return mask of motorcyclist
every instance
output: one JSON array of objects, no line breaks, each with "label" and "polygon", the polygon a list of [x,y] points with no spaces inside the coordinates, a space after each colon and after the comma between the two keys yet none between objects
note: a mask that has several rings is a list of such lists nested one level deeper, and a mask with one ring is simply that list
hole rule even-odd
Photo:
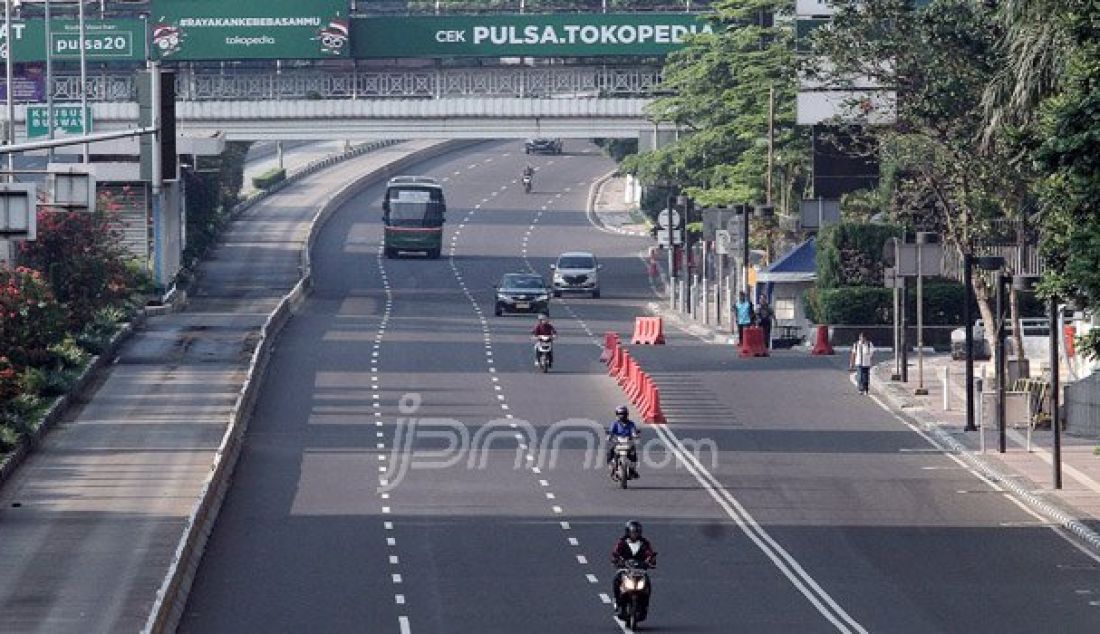
[{"label": "motorcyclist", "polygon": [[[608,448],[606,458],[607,465],[611,465],[614,459],[616,440],[620,438],[637,438],[640,434],[636,424],[629,417],[629,409],[625,406],[620,406],[615,409],[616,419],[610,426],[608,432]],[[636,464],[637,460],[636,447],[632,446],[628,454],[628,458],[632,464]],[[635,479],[639,477],[637,470],[631,466],[630,478]]]},{"label": "motorcyclist", "polygon": [[523,178],[532,178],[534,173],[534,169],[531,164],[527,164],[523,171]]},{"label": "motorcyclist", "polygon": [[[550,323],[548,315],[544,313],[539,315],[537,323],[531,332],[532,336],[537,340],[539,336],[548,336],[555,339],[557,334],[555,327]],[[548,364],[551,368],[553,364],[553,350],[551,349],[548,356]],[[538,365],[537,349],[535,359],[535,365]]]},{"label": "motorcyclist", "polygon": [[[655,567],[657,554],[649,540],[644,537],[642,524],[636,520],[630,520],[625,524],[623,536],[617,540],[611,552],[611,561],[613,565],[620,569],[628,562],[635,566],[647,569]],[[621,571],[613,578],[613,595],[616,616],[622,616],[619,610]],[[646,613],[648,606],[648,599],[652,589],[652,582],[650,581],[648,591],[643,594],[642,603],[639,607],[641,612]]]}]

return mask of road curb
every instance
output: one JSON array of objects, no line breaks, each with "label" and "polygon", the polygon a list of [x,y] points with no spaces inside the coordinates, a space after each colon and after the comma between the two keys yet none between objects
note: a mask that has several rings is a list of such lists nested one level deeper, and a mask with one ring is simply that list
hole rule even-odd
[{"label": "road curb", "polygon": [[880,381],[872,381],[872,392],[880,398],[876,399],[883,408],[929,434],[940,448],[953,454],[991,481],[1011,492],[1017,500],[1077,537],[1096,554],[1100,556],[1100,534],[1090,528],[1070,511],[1061,506],[1040,498],[1017,482],[1005,470],[995,466],[976,454],[945,431],[933,420],[917,414],[924,413],[924,408],[906,408],[901,398]]},{"label": "road curb", "polygon": [[142,631],[147,634],[174,632],[182,615],[208,539],[228,490],[259,390],[279,333],[308,294],[311,282],[310,252],[320,230],[336,210],[359,192],[389,178],[408,166],[481,141],[456,140],[443,142],[411,153],[353,181],[326,199],[310,222],[309,233],[301,252],[300,278],[291,291],[285,295],[263,324],[244,380],[230,415],[227,428],[215,456],[210,473],[188,518],[168,569]]},{"label": "road curb", "polygon": [[599,217],[599,213],[595,211],[596,202],[602,189],[610,179],[619,173],[617,168],[597,178],[589,187],[586,205],[586,215],[590,223],[598,230],[619,235],[641,237],[646,237],[649,235],[643,232],[628,231],[614,227],[609,226]]}]

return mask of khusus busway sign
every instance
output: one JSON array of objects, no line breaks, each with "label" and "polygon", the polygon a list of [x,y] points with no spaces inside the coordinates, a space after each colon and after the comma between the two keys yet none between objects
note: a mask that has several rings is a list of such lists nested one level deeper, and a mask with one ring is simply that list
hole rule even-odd
[{"label": "khusus busway sign", "polygon": [[[55,132],[66,134],[86,134],[92,132],[92,110],[90,106],[85,110],[85,117],[81,118],[81,107],[77,105],[55,105],[53,124]],[[32,138],[48,136],[49,131],[48,110],[47,106],[27,106],[27,137]],[[83,125],[86,120],[87,126]]]},{"label": "khusus busway sign", "polygon": [[346,58],[349,53],[349,22],[346,14],[348,3],[343,0],[153,0],[150,25],[153,57],[166,60],[310,59]]},{"label": "khusus busway sign", "polygon": [[429,57],[446,56],[595,56],[620,55],[663,55],[681,47],[687,38],[693,34],[713,32],[713,27],[697,14],[637,13],[633,14],[574,14],[419,17],[380,17],[358,18],[352,21],[353,56],[358,58]]}]

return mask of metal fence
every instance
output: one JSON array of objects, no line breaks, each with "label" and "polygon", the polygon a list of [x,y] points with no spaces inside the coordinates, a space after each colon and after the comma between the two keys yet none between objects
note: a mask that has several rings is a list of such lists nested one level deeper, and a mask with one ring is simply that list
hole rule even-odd
[{"label": "metal fence", "polygon": [[[242,100],[345,99],[484,97],[553,98],[646,97],[661,91],[661,68],[644,66],[564,66],[558,67],[427,69],[384,71],[345,71],[326,69],[276,71],[181,71],[176,78],[176,99],[184,101]],[[85,84],[89,100],[103,102],[136,101],[135,76],[128,74],[95,74],[88,76]],[[53,79],[54,99],[61,101],[78,101],[80,97],[80,80],[78,76],[58,76]]]},{"label": "metal fence", "polygon": [[1067,432],[1075,435],[1093,438],[1100,438],[1100,373],[1095,373],[1085,378],[1066,385],[1064,391],[1064,402]]}]

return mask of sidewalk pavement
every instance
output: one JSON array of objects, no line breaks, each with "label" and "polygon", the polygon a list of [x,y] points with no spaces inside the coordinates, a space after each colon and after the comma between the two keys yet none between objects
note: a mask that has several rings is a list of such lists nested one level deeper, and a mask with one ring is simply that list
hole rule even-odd
[{"label": "sidewalk pavement", "polygon": [[201,277],[184,311],[153,317],[123,347],[83,407],[70,413],[43,441],[0,490],[0,632],[141,632],[184,535],[190,535],[189,522],[235,409],[261,325],[300,278],[301,251],[320,204],[336,190],[436,142],[418,141],[382,148],[317,173],[250,207],[231,223],[212,255],[201,266]]},{"label": "sidewalk pavement", "polygon": [[[1009,491],[1052,524],[1070,531],[1100,554],[1100,456],[1096,453],[1100,440],[1076,437],[1069,433],[1062,434],[1063,489],[1053,490],[1052,432],[1049,428],[1032,430],[1029,452],[1026,428],[1010,429],[1007,434],[1009,450],[1004,454],[997,453],[998,441],[995,424],[985,428],[985,453],[981,452],[981,433],[965,431],[965,369],[963,361],[952,361],[948,355],[926,356],[924,364],[926,397],[912,394],[917,385],[916,366],[910,368],[908,385],[890,381],[894,360],[875,366],[872,379],[872,391],[891,411],[916,424],[947,451],[959,456],[994,484]],[[667,300],[650,303],[650,311],[661,316],[671,325],[699,339],[721,345],[730,345],[735,341],[728,324],[704,323],[669,307]],[[610,229],[630,230],[632,220],[622,200],[623,179],[610,178],[604,183],[595,199],[594,210],[597,221]],[[651,278],[656,295],[667,298],[667,279],[663,261],[658,263],[658,278]],[[948,409],[944,409],[943,371],[948,370]],[[796,348],[794,353],[809,354],[807,348]],[[847,351],[837,349],[837,355],[844,355]]]},{"label": "sidewalk pavement", "polygon": [[[950,451],[965,458],[996,484],[1011,491],[1050,521],[1074,533],[1100,553],[1100,456],[1094,453],[1100,440],[1077,437],[1067,433],[1062,434],[1063,489],[1053,489],[1052,432],[1051,428],[1033,430],[1028,452],[1026,427],[1009,428],[1007,435],[1007,453],[999,454],[996,424],[991,422],[983,431],[965,432],[965,366],[963,361],[952,361],[948,355],[925,356],[924,367],[924,386],[928,392],[927,396],[913,395],[918,383],[916,367],[910,367],[908,384],[890,381],[894,360],[877,365],[872,374],[872,391],[893,410],[914,421]],[[948,409],[944,409],[944,369],[947,374]],[[981,433],[985,434],[985,453],[981,452]],[[994,417],[987,412],[987,420]],[[975,413],[975,424],[980,423]]]}]

